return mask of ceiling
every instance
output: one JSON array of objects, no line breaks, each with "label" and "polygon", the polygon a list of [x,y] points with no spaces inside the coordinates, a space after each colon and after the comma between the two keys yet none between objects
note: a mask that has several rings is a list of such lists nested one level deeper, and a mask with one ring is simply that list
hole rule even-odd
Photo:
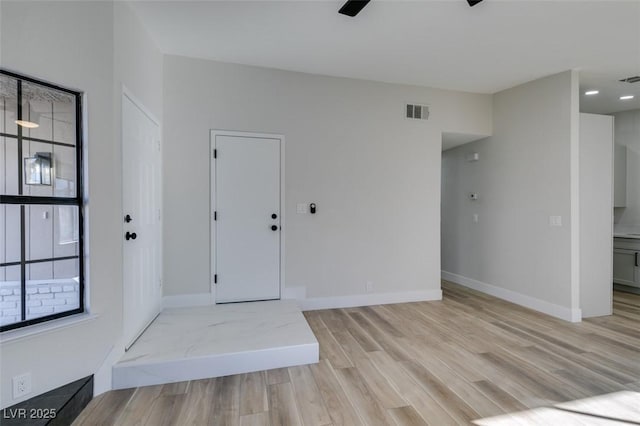
[{"label": "ceiling", "polygon": [[577,68],[587,73],[609,76],[613,80],[640,73],[640,1],[566,1],[486,0],[471,9],[464,0],[424,1],[374,0],[354,19],[336,13],[344,1],[301,1],[289,2],[267,1],[134,1],[132,7],[164,53],[319,74],[426,86],[483,93],[493,93],[546,75]]},{"label": "ceiling", "polygon": [[[640,109],[640,82],[634,83],[620,82],[618,78],[613,78],[607,75],[580,73],[580,108],[581,112],[600,114],[607,114],[629,110]],[[634,98],[630,100],[620,100],[619,97],[632,94]],[[585,95],[585,91],[597,90],[600,92],[595,95]],[[625,77],[640,75],[640,73],[636,73]]]},{"label": "ceiling", "polygon": [[458,146],[462,145],[478,140],[488,137],[489,135],[464,134],[460,133],[446,132],[442,132],[442,151],[452,149]]}]

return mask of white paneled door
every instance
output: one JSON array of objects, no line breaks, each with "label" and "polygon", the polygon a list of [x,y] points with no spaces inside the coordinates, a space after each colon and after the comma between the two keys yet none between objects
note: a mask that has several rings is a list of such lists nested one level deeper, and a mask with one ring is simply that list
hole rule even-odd
[{"label": "white paneled door", "polygon": [[280,299],[281,249],[281,139],[276,137],[259,137],[217,133],[213,132],[212,137],[212,193],[212,256],[216,303]]},{"label": "white paneled door", "polygon": [[161,264],[162,249],[161,210],[161,154],[160,131],[158,123],[127,95],[123,93],[122,108],[123,210],[123,298],[123,314],[125,343],[128,348],[160,312],[162,299]]}]

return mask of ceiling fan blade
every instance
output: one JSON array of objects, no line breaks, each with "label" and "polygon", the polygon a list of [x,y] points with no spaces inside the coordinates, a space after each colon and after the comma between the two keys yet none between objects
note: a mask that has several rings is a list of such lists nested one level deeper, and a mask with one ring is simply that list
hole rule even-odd
[{"label": "ceiling fan blade", "polygon": [[349,0],[340,8],[339,13],[352,17],[354,17],[368,4],[370,0]]},{"label": "ceiling fan blade", "polygon": [[467,0],[468,4],[472,7],[479,3],[483,1],[484,0]]}]

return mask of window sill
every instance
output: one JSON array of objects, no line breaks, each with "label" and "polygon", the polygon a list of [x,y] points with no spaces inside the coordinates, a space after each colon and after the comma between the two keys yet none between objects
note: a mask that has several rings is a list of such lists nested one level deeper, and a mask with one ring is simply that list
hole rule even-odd
[{"label": "window sill", "polygon": [[83,313],[72,316],[58,319],[14,330],[7,331],[0,334],[0,344],[14,342],[29,338],[36,337],[39,335],[53,331],[57,331],[65,328],[83,324],[94,320],[98,318],[98,315],[87,313]]}]

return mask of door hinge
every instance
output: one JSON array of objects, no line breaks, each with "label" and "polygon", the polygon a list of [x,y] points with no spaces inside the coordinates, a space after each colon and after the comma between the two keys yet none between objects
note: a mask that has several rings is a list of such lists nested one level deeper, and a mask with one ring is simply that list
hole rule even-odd
[{"label": "door hinge", "polygon": [[213,152],[213,158],[216,159],[217,157],[217,149],[214,149]]},{"label": "door hinge", "polygon": [[214,221],[217,221],[217,211],[214,211]]},{"label": "door hinge", "polygon": [[217,279],[217,274],[214,274],[214,284],[217,284],[218,278]]}]

